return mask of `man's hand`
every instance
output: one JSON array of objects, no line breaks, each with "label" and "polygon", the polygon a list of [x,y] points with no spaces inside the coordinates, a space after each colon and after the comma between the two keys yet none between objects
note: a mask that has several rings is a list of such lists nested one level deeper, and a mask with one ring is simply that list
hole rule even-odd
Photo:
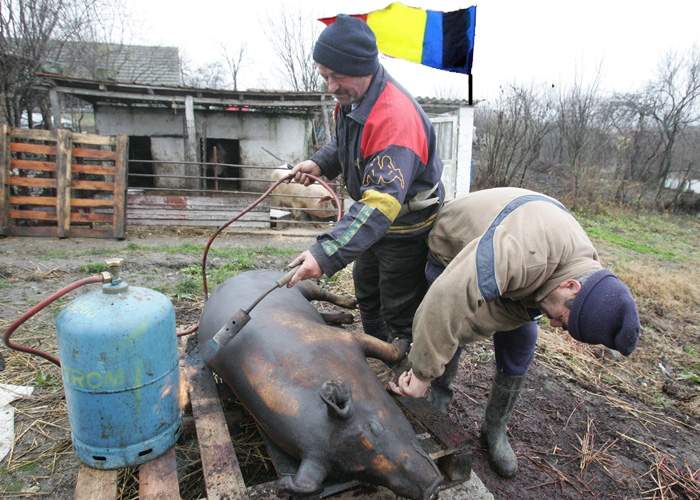
[{"label": "man's hand", "polygon": [[294,182],[303,184],[305,187],[315,182],[312,178],[309,177],[305,174],[310,174],[317,177],[321,176],[321,170],[318,164],[311,160],[306,160],[295,165],[291,172],[294,176],[293,178]]},{"label": "man's hand", "polygon": [[430,385],[430,381],[423,381],[414,374],[412,370],[402,372],[398,379],[398,384],[396,384],[392,381],[389,381],[389,389],[395,394],[401,396],[406,396],[416,398],[420,398],[425,396]]},{"label": "man's hand", "polygon": [[308,249],[300,254],[287,265],[290,268],[300,265],[296,272],[286,286],[290,288],[296,285],[301,280],[313,278],[320,278],[323,273],[318,263]]}]

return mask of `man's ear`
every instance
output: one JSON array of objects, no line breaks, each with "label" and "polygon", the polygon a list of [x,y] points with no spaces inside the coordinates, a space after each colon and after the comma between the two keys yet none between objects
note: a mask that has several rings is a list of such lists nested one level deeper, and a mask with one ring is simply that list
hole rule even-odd
[{"label": "man's ear", "polygon": [[574,279],[567,279],[560,283],[559,287],[567,289],[571,291],[575,294],[579,292],[581,290],[582,286],[580,282],[578,280]]}]

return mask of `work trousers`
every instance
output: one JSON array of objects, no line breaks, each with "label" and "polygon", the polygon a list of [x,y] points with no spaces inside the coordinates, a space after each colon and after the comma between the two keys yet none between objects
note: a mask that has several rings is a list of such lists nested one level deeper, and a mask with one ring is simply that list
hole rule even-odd
[{"label": "work trousers", "polygon": [[395,239],[383,238],[362,254],[354,263],[353,274],[356,295],[363,325],[366,333],[384,340],[396,337],[410,338],[413,318],[417,309],[427,290],[428,286],[424,272],[427,258],[427,235]]},{"label": "work trousers", "polygon": [[[492,337],[495,353],[496,368],[509,376],[525,375],[534,357],[535,348],[537,337],[537,324],[535,320],[525,323],[513,330],[496,332]],[[442,265],[433,259],[429,258],[426,265],[426,278],[430,284],[441,274],[444,269]],[[445,368],[445,375],[456,371],[462,348],[460,347]]]}]

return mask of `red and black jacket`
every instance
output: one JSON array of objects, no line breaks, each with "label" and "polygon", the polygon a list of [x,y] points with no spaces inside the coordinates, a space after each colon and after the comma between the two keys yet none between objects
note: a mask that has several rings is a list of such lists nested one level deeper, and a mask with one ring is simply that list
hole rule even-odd
[{"label": "red and black jacket", "polygon": [[[444,188],[441,182],[442,164],[437,153],[435,132],[427,116],[420,106],[380,65],[364,97],[354,109],[349,106],[337,106],[335,111],[336,137],[310,158],[319,165],[323,175],[331,179],[342,173],[350,196],[356,201],[343,218],[330,232],[322,234],[310,249],[325,275],[330,276],[347,265],[383,237],[398,238],[426,233],[431,227],[444,197]],[[432,205],[414,210],[406,210],[407,202],[428,195],[437,201]]]}]

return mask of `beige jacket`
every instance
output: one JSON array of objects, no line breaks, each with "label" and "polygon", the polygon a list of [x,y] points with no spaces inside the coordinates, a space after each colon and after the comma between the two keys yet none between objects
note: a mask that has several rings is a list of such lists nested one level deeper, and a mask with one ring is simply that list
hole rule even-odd
[{"label": "beige jacket", "polygon": [[496,188],[471,193],[448,203],[441,210],[429,237],[430,253],[447,268],[432,285],[417,311],[413,323],[413,346],[408,356],[414,371],[422,379],[427,380],[440,376],[459,345],[490,337],[496,332],[513,330],[531,319],[527,309],[533,308],[564,280],[581,276],[601,268],[596,251],[583,229],[569,212],[557,200],[535,192],[517,188]]}]

